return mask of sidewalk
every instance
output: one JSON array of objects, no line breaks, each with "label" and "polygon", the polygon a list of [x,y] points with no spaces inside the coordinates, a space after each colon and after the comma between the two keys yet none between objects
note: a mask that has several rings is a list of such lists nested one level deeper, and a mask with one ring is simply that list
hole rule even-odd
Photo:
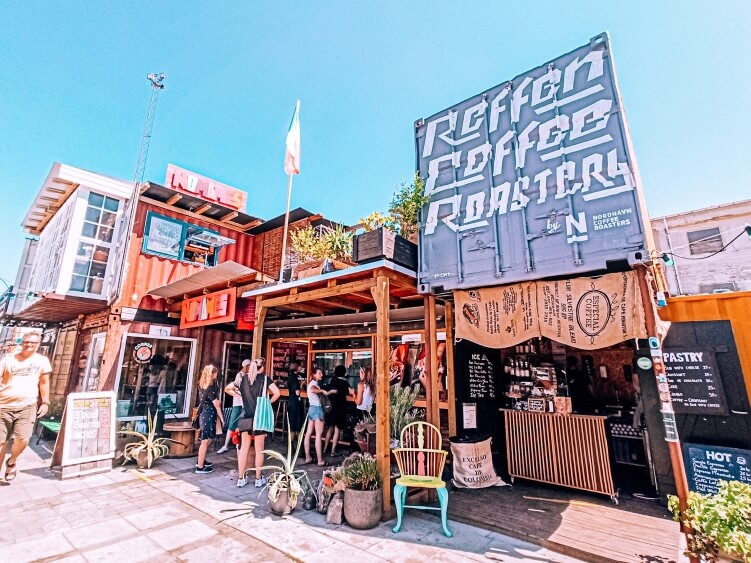
[{"label": "sidewalk", "polygon": [[235,455],[209,456],[217,466],[213,474],[197,475],[192,471],[196,458],[160,460],[151,470],[117,468],[108,473],[64,481],[56,480],[48,469],[49,454],[41,444],[27,450],[19,461],[19,473],[12,485],[0,481],[0,509],[10,517],[0,522],[0,554],[7,561],[209,561],[261,561],[350,562],[499,561],[570,562],[577,561],[525,542],[452,521],[453,539],[442,536],[438,518],[415,511],[407,512],[400,534],[392,534],[393,522],[383,523],[373,530],[357,531],[345,526],[326,525],[324,515],[298,507],[291,517],[282,518],[271,514],[266,507],[266,495],[251,486],[237,489]]}]

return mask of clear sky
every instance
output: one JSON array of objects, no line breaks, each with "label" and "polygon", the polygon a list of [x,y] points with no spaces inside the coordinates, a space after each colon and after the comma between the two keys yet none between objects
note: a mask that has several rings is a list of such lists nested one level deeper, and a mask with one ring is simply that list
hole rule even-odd
[{"label": "clear sky", "polygon": [[292,204],[349,224],[377,209],[385,212],[396,184],[412,175],[415,164],[412,123],[578,47],[602,31],[610,32],[621,90],[651,215],[657,216],[751,197],[747,172],[751,151],[751,113],[747,109],[751,80],[747,62],[751,59],[751,2],[552,2],[493,2],[475,3],[428,1],[232,2],[87,2],[68,0],[61,2],[0,2],[0,239],[2,243],[1,278],[14,279],[24,236],[20,224],[54,161],[129,180],[133,177],[150,94],[147,72],[165,72],[167,86],[160,96],[145,178],[163,183],[168,162],[248,191],[248,212],[266,219],[285,212],[286,180],[283,171],[284,139],[296,99],[301,99],[302,171],[294,180]]}]

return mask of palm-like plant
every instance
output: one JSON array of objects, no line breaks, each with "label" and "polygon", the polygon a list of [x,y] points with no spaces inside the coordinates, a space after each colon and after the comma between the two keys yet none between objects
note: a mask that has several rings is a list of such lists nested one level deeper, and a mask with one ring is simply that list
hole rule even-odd
[{"label": "palm-like plant", "polygon": [[180,443],[175,440],[163,437],[156,437],[156,416],[152,417],[150,410],[147,410],[147,418],[148,430],[146,434],[133,430],[128,430],[120,431],[121,434],[138,437],[137,441],[129,443],[125,446],[123,453],[124,457],[124,463],[131,459],[137,461],[140,455],[145,454],[147,468],[151,467],[154,461],[166,455],[169,451],[168,442]]},{"label": "palm-like plant", "polygon": [[[286,456],[271,449],[266,449],[262,452],[269,457],[278,461],[279,465],[264,465],[260,469],[273,471],[268,478],[268,494],[270,502],[276,502],[283,490],[288,491],[288,504],[292,509],[296,506],[299,495],[304,492],[306,483],[310,486],[306,471],[295,468],[304,439],[306,427],[308,422],[306,419],[298,435],[297,443],[293,450],[292,432],[288,422],[288,446]],[[246,473],[256,469],[251,467]]]},{"label": "palm-like plant", "polygon": [[400,441],[401,436],[401,432],[403,428],[412,422],[423,419],[422,412],[414,407],[414,403],[418,397],[420,389],[419,385],[415,384],[412,388],[408,387],[404,387],[392,386],[390,390],[390,435],[392,440]]}]

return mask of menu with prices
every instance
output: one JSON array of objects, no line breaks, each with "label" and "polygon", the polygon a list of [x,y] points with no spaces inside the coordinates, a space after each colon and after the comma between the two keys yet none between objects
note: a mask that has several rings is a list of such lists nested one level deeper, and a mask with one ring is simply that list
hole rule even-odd
[{"label": "menu with prices", "polygon": [[308,352],[308,344],[301,342],[286,341],[284,342],[274,342],[272,345],[272,354],[271,375],[275,378],[286,378],[288,374],[290,360],[297,360],[303,367],[306,365]]},{"label": "menu with prices", "polygon": [[496,395],[494,379],[494,366],[492,362],[485,353],[471,353],[467,365],[467,390],[469,399],[494,399]]},{"label": "menu with prices", "polygon": [[63,466],[113,458],[115,449],[115,398],[113,392],[93,392],[91,393],[70,393],[67,399],[65,415],[65,426],[63,456]]},{"label": "menu with prices", "polygon": [[675,412],[685,414],[726,415],[729,413],[723,387],[714,352],[706,349],[663,349],[662,355],[669,386],[670,395]]},{"label": "menu with prices", "polygon": [[738,449],[685,443],[683,447],[684,459],[688,477],[690,490],[705,494],[713,494],[718,492],[718,480],[732,481],[733,480],[751,484],[751,451]]}]

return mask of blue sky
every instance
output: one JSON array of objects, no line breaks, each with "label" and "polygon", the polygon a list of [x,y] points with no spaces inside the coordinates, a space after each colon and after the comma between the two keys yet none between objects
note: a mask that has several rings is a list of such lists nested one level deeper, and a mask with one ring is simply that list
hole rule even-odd
[{"label": "blue sky", "polygon": [[414,171],[413,123],[577,47],[604,30],[610,32],[618,76],[650,212],[655,216],[751,197],[745,166],[751,152],[751,115],[746,108],[751,79],[746,67],[751,57],[751,2],[504,2],[468,3],[429,1],[360,3],[340,1],[322,2],[80,2],[3,3],[0,30],[0,240],[4,241],[0,277],[13,280],[24,238],[20,223],[54,160],[124,179],[133,178],[150,92],[146,73],[165,72],[167,85],[160,97],[145,178],[162,183],[169,162],[248,191],[248,212],[267,219],[284,212],[287,182],[283,172],[284,139],[296,99],[301,98],[302,172],[294,181],[292,204],[350,224],[374,210],[386,210],[395,186]]}]

